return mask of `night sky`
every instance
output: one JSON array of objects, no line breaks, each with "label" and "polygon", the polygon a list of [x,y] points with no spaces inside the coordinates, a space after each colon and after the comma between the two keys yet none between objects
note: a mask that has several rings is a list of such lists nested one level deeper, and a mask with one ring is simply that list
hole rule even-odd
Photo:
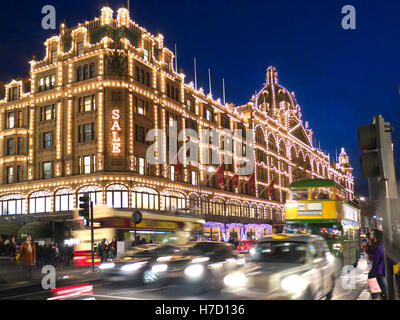
[{"label": "night sky", "polygon": [[[357,127],[371,122],[375,114],[382,114],[395,128],[394,137],[397,165],[399,165],[400,120],[399,116],[400,100],[398,89],[400,82],[400,1],[388,0],[337,1],[333,0],[282,0],[278,1],[182,0],[171,1],[149,0],[131,0],[131,18],[153,34],[160,32],[164,35],[166,46],[173,51],[176,42],[178,50],[178,69],[183,68],[187,82],[194,81],[193,58],[197,57],[198,84],[208,92],[208,67],[212,70],[213,98],[222,97],[222,78],[225,78],[227,101],[240,105],[248,102],[255,91],[262,88],[267,67],[272,65],[277,68],[280,84],[294,92],[302,109],[303,117],[314,131],[315,140],[334,159],[341,146],[345,147],[355,168],[356,192],[368,193],[367,181],[361,177],[357,136]],[[65,18],[68,28],[100,16],[100,10],[106,2],[93,0],[45,1],[24,1],[2,1],[0,15],[0,81],[9,81],[14,78],[28,75],[29,67],[28,61],[35,55],[41,60],[44,56],[44,40],[58,33],[58,26]],[[57,30],[43,30],[41,26],[43,5],[55,5],[57,12]],[[354,5],[357,11],[357,30],[345,30],[341,28],[342,8],[346,5]],[[115,12],[125,2],[108,0],[109,4]]]}]

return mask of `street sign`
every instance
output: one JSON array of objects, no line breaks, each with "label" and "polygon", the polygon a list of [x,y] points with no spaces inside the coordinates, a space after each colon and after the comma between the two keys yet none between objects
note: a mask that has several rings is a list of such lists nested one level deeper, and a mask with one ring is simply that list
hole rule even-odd
[{"label": "street sign", "polygon": [[140,211],[137,211],[132,214],[132,222],[135,224],[140,224],[142,221],[143,217]]}]

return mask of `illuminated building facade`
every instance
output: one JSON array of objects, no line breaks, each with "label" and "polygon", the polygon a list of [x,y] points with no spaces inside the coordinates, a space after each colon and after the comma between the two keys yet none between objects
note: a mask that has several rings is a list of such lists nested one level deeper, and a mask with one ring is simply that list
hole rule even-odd
[{"label": "illuminated building facade", "polygon": [[[71,28],[61,23],[59,35],[45,41],[46,55],[40,62],[33,58],[29,77],[5,84],[0,95],[0,145],[0,208],[2,217],[30,215],[35,217],[68,215],[77,205],[79,196],[88,191],[95,204],[105,204],[118,209],[127,210],[139,209],[157,212],[199,215],[207,220],[205,230],[210,237],[222,240],[256,237],[282,229],[284,206],[290,182],[304,178],[326,178],[333,179],[344,186],[349,198],[353,198],[354,188],[352,169],[343,148],[339,163],[331,163],[329,157],[312,144],[312,130],[303,125],[301,112],[294,95],[279,84],[276,70],[272,67],[268,68],[266,86],[246,105],[223,104],[191,83],[186,83],[184,74],[175,70],[173,53],[164,46],[162,34],[154,36],[130,20],[128,9],[120,8],[115,16],[111,8],[105,6],[101,11],[101,17]],[[240,176],[237,188],[233,188],[232,179],[237,168],[236,156],[232,155],[233,164],[225,167],[225,188],[217,187],[214,167],[191,162],[187,163],[184,155],[182,172],[176,176],[174,172],[175,167],[161,164],[152,165],[147,162],[146,152],[151,143],[145,141],[148,131],[155,128],[162,130],[163,137],[156,137],[157,141],[163,141],[162,148],[167,149],[168,127],[175,120],[179,130],[213,128],[217,130],[253,129],[255,140],[254,157],[256,161],[255,192],[250,193],[249,176]],[[209,148],[221,151],[222,139],[219,147],[199,143],[199,149]],[[165,162],[171,161],[165,152]],[[269,192],[272,180],[274,188]],[[186,146],[183,141],[178,147]]]}]

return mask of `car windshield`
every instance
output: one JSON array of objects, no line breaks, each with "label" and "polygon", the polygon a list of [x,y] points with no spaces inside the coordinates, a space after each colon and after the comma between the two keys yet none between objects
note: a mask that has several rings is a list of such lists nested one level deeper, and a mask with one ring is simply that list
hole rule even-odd
[{"label": "car windshield", "polygon": [[189,255],[208,256],[218,254],[226,253],[232,249],[226,245],[218,243],[198,243],[184,252],[184,255]]},{"label": "car windshield", "polygon": [[300,264],[306,264],[307,244],[302,242],[274,241],[270,242],[265,242],[259,243],[256,247],[256,251],[253,257],[253,260],[260,262],[289,263]]},{"label": "car windshield", "polygon": [[170,255],[175,254],[180,251],[180,249],[174,246],[168,245],[163,246],[154,248],[147,248],[139,251],[135,250],[136,251],[130,251],[126,252],[125,257],[149,257],[166,255]]},{"label": "car windshield", "polygon": [[248,241],[242,241],[241,240],[240,245],[248,245],[252,242]]}]

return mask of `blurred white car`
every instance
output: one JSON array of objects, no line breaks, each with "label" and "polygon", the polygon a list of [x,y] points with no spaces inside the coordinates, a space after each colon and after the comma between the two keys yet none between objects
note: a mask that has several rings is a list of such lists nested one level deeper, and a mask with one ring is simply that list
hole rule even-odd
[{"label": "blurred white car", "polygon": [[242,269],[227,275],[224,279],[225,288],[224,292],[236,298],[251,299],[270,299],[274,300],[287,299],[314,300],[325,298],[331,300],[335,282],[335,269],[334,260],[325,241],[322,237],[310,235],[276,235],[260,240],[250,252],[251,256],[250,260]]}]

